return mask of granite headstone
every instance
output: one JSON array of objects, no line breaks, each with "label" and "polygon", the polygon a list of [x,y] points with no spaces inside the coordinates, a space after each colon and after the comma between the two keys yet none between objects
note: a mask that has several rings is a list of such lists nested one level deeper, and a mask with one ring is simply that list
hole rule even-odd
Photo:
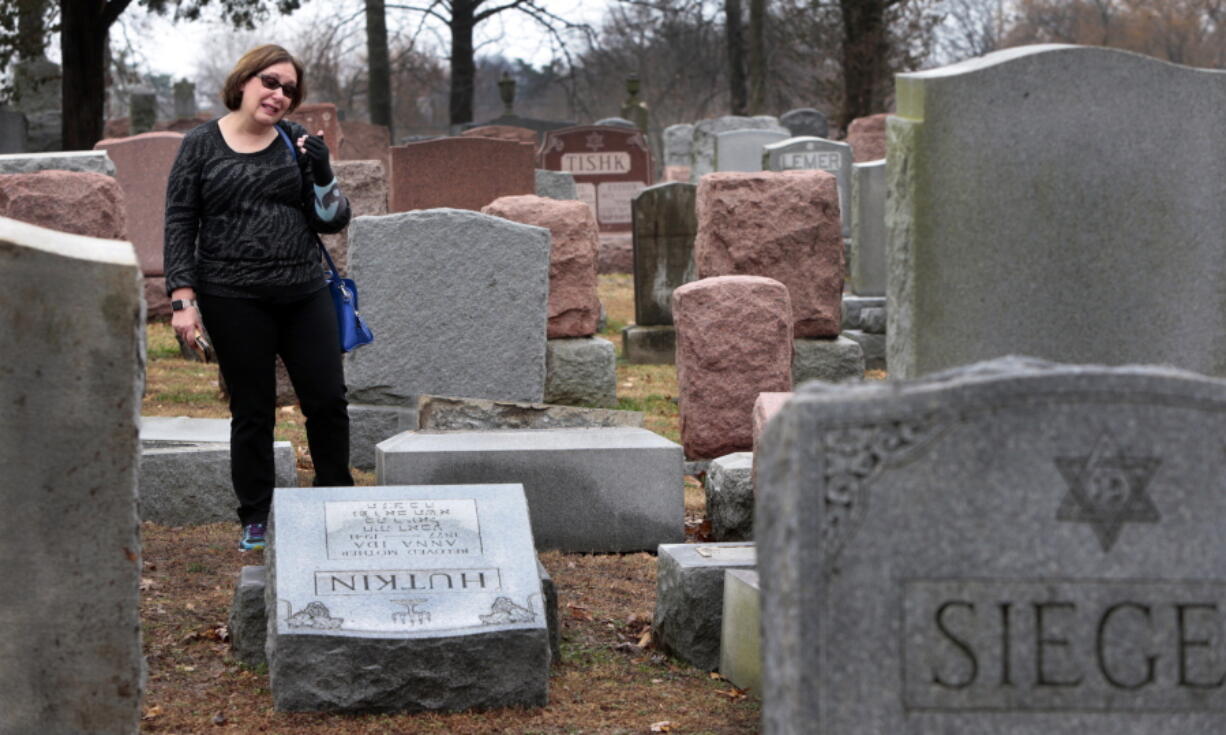
[{"label": "granite headstone", "polygon": [[791,135],[796,137],[809,136],[824,138],[828,137],[828,122],[824,114],[813,108],[798,108],[789,111],[780,116],[779,123],[790,131]]},{"label": "granite headstone", "polygon": [[116,181],[123,187],[128,236],[135,246],[145,276],[163,276],[163,256],[166,188],[170,172],[184,135],[173,132],[150,132],[126,138],[102,140],[95,144],[95,150],[102,150],[114,164]]},{"label": "granite headstone", "polygon": [[763,171],[763,150],[765,146],[787,140],[788,132],[770,129],[754,130],[726,130],[715,135],[715,148],[714,171]]},{"label": "granite headstone", "polygon": [[886,202],[886,160],[853,164],[850,220],[851,224],[851,241],[849,267],[849,284],[853,293],[864,296],[884,296],[886,288],[886,229],[885,224]]},{"label": "granite headstone", "polygon": [[763,154],[763,165],[766,170],[776,171],[813,169],[826,171],[835,175],[838,183],[840,211],[842,217],[844,238],[849,236],[851,219],[849,205],[853,159],[851,147],[846,144],[815,137],[805,138],[794,138],[767,145]]},{"label": "granite headstone", "polygon": [[692,132],[690,182],[697,184],[701,176],[714,171],[715,145],[715,136],[721,132],[746,129],[768,129],[787,134],[787,129],[780,126],[777,118],[770,116],[745,117],[741,116],[725,116],[700,121],[694,124]]},{"label": "granite headstone", "polygon": [[479,137],[451,137],[412,143],[391,148],[391,169],[389,175],[389,213],[435,208],[448,208],[478,210],[501,196],[531,194],[535,192],[534,156],[533,147],[516,142]]},{"label": "granite headstone", "polygon": [[696,186],[686,183],[668,182],[643,189],[632,201],[633,218],[635,324],[641,326],[669,325],[673,323],[671,302],[673,289],[696,279],[693,258],[693,246],[698,227],[695,209]]},{"label": "granite headstone", "polygon": [[598,225],[603,232],[629,231],[632,225],[631,201],[638,192],[653,182],[654,166],[646,136],[636,128],[597,126],[578,126],[570,128],[547,131],[539,156],[540,168],[568,172],[574,176],[579,199],[587,203],[595,212]]}]

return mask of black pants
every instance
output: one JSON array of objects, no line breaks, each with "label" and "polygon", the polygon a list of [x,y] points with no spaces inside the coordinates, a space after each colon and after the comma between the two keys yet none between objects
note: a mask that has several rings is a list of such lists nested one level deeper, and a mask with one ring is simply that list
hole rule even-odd
[{"label": "black pants", "polygon": [[349,469],[349,426],[346,395],[336,319],[327,287],[299,300],[288,303],[273,303],[259,299],[231,298],[200,294],[198,299],[204,324],[212,340],[230,396],[232,478],[239,504],[238,515],[243,524],[267,522],[275,479],[273,447],[276,406],[275,356],[280,355],[287,369],[306,421],[308,444],[315,468],[315,486],[348,486],[354,484]]}]

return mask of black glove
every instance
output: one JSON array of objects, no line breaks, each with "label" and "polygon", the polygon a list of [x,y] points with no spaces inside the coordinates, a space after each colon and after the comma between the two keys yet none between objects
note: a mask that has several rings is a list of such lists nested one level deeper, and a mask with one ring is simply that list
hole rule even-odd
[{"label": "black glove", "polygon": [[314,180],[317,185],[323,186],[333,181],[334,177],[330,164],[330,157],[329,150],[322,136],[308,135],[304,141],[305,154],[313,173]]}]

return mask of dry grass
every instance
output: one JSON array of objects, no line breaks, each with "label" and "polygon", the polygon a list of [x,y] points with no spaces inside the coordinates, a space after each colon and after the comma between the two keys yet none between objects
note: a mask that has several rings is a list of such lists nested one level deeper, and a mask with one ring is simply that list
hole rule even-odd
[{"label": "dry grass", "polygon": [[[548,706],[538,710],[506,709],[473,713],[398,715],[354,715],[280,714],[273,709],[266,672],[248,670],[232,659],[223,637],[237,572],[242,565],[262,563],[260,553],[243,554],[234,548],[239,529],[237,523],[181,528],[143,524],[142,626],[149,671],[142,733],[282,733],[286,735],[368,735],[389,733],[542,733],[648,733],[655,723],[668,722],[672,733],[739,735],[758,731],[758,701],[719,679],[662,655],[650,645],[650,621],[655,599],[655,558],[649,554],[595,555],[545,553],[540,556],[557,584],[562,625],[562,659],[553,668]],[[149,325],[149,363],[144,414],[222,418],[229,413],[219,391],[216,367],[182,360],[168,324]],[[618,391],[621,407],[646,411],[646,427],[675,440],[679,438],[675,372],[671,366],[634,366],[618,362]],[[607,309],[608,326],[602,335],[620,347],[620,328],[633,321],[632,278],[601,275],[600,296]],[[299,452],[299,483],[308,485],[312,476],[302,417],[296,406],[279,409],[276,439],[292,441]],[[700,535],[705,503],[701,484],[687,477],[685,492],[687,531]],[[358,472],[358,484],[374,484],[374,474]]]}]

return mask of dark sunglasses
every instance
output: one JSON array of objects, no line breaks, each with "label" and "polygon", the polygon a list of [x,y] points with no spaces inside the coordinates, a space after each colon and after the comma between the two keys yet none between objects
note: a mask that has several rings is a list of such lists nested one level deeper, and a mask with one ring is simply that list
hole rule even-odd
[{"label": "dark sunglasses", "polygon": [[276,76],[268,74],[257,75],[263,86],[267,89],[272,90],[281,89],[285,96],[292,99],[296,97],[298,87],[292,83],[282,83]]}]

